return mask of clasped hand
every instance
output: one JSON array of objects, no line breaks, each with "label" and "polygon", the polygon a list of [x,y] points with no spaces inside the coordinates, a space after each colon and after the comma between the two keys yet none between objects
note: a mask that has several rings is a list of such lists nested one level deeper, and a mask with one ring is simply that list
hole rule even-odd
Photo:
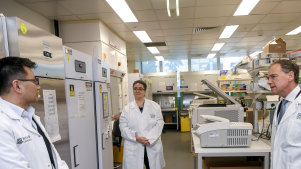
[{"label": "clasped hand", "polygon": [[146,145],[150,145],[150,143],[148,139],[144,137],[138,137],[136,134],[136,141],[140,143],[144,146]]}]

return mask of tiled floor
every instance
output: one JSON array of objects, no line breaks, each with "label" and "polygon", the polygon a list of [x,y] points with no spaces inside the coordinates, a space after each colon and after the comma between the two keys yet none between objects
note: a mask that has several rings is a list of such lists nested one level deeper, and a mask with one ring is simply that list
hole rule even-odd
[{"label": "tiled floor", "polygon": [[188,132],[183,133],[175,130],[169,129],[162,133],[162,136],[161,136],[163,144],[164,155],[166,163],[166,167],[163,169],[193,169],[194,165],[194,161],[192,155],[190,145],[190,133]]}]

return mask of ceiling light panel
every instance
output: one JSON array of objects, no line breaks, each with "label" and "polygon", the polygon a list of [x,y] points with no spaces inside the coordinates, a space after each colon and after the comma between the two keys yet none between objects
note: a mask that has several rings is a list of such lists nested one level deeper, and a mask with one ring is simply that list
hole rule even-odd
[{"label": "ceiling light panel", "polygon": [[147,47],[149,51],[153,54],[159,54],[160,53],[158,49],[155,47]]},{"label": "ceiling light panel", "polygon": [[147,31],[133,31],[133,32],[140,40],[141,41],[144,43],[151,42],[152,42],[152,41],[146,32]]},{"label": "ceiling light panel", "polygon": [[128,5],[125,1],[126,0],[106,0],[107,2],[119,16],[123,21],[124,22],[138,22],[137,18],[135,16],[131,10]]},{"label": "ceiling light panel", "polygon": [[243,0],[240,4],[233,16],[249,15],[249,14],[257,4],[260,0]]},{"label": "ceiling light panel", "polygon": [[224,38],[230,38],[232,35],[236,30],[239,26],[240,25],[233,25],[229,26],[226,26],[219,38],[221,39]]},{"label": "ceiling light panel", "polygon": [[164,61],[164,57],[162,56],[155,56],[155,59],[158,61]]},{"label": "ceiling light panel", "polygon": [[225,43],[216,43],[213,47],[211,51],[218,51],[223,47]]},{"label": "ceiling light panel", "polygon": [[254,57],[258,55],[258,54],[264,52],[262,51],[255,51],[257,52],[253,52],[253,53],[249,55],[252,57]]},{"label": "ceiling light panel", "polygon": [[290,32],[285,35],[296,35],[300,33],[301,31],[301,26],[298,27]]},{"label": "ceiling light panel", "polygon": [[209,55],[208,53],[207,59],[214,58],[216,55],[216,53],[210,53]]}]

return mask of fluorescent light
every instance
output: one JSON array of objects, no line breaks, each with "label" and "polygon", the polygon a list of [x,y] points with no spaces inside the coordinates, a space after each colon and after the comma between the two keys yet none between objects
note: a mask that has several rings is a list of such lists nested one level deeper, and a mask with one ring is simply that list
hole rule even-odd
[{"label": "fluorescent light", "polygon": [[178,17],[179,15],[179,0],[176,0],[176,13]]},{"label": "fluorescent light", "polygon": [[253,52],[253,53],[249,55],[252,57],[259,55],[257,54],[264,52],[262,51],[255,51],[257,52]]},{"label": "fluorescent light", "polygon": [[290,32],[285,35],[295,35],[301,32],[301,26],[298,27]]},{"label": "fluorescent light", "polygon": [[233,16],[248,15],[257,4],[260,0],[243,0],[240,4]]},{"label": "fluorescent light", "polygon": [[159,61],[164,61],[164,57],[162,56],[155,56],[156,60]]},{"label": "fluorescent light", "polygon": [[226,26],[219,38],[221,39],[224,38],[230,38],[235,31],[239,26],[240,25],[232,25],[230,26]]},{"label": "fluorescent light", "polygon": [[207,59],[214,58],[216,54],[217,53],[210,53],[209,55],[208,53]]},{"label": "fluorescent light", "polygon": [[158,49],[155,47],[147,47],[149,51],[153,54],[159,54],[160,53]]},{"label": "fluorescent light", "polygon": [[223,47],[225,43],[216,43],[213,47],[211,51],[218,51]]},{"label": "fluorescent light", "polygon": [[144,43],[148,42],[152,42],[152,41],[146,32],[147,31],[133,31],[134,33],[140,40],[141,41]]},{"label": "fluorescent light", "polygon": [[138,22],[137,18],[135,16],[131,10],[128,5],[125,1],[126,0],[106,0],[107,2],[119,16],[123,21],[124,22]]},{"label": "fluorescent light", "polygon": [[169,0],[167,0],[167,12],[169,17],[171,17],[170,11],[170,7]]}]

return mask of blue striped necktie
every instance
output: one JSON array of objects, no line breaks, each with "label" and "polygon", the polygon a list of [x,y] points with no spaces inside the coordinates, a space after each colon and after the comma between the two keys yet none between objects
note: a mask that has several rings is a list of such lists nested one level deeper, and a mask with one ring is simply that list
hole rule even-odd
[{"label": "blue striped necktie", "polygon": [[278,124],[279,124],[285,112],[286,108],[286,103],[290,102],[289,101],[285,99],[283,99],[281,103],[281,107],[278,117]]}]

